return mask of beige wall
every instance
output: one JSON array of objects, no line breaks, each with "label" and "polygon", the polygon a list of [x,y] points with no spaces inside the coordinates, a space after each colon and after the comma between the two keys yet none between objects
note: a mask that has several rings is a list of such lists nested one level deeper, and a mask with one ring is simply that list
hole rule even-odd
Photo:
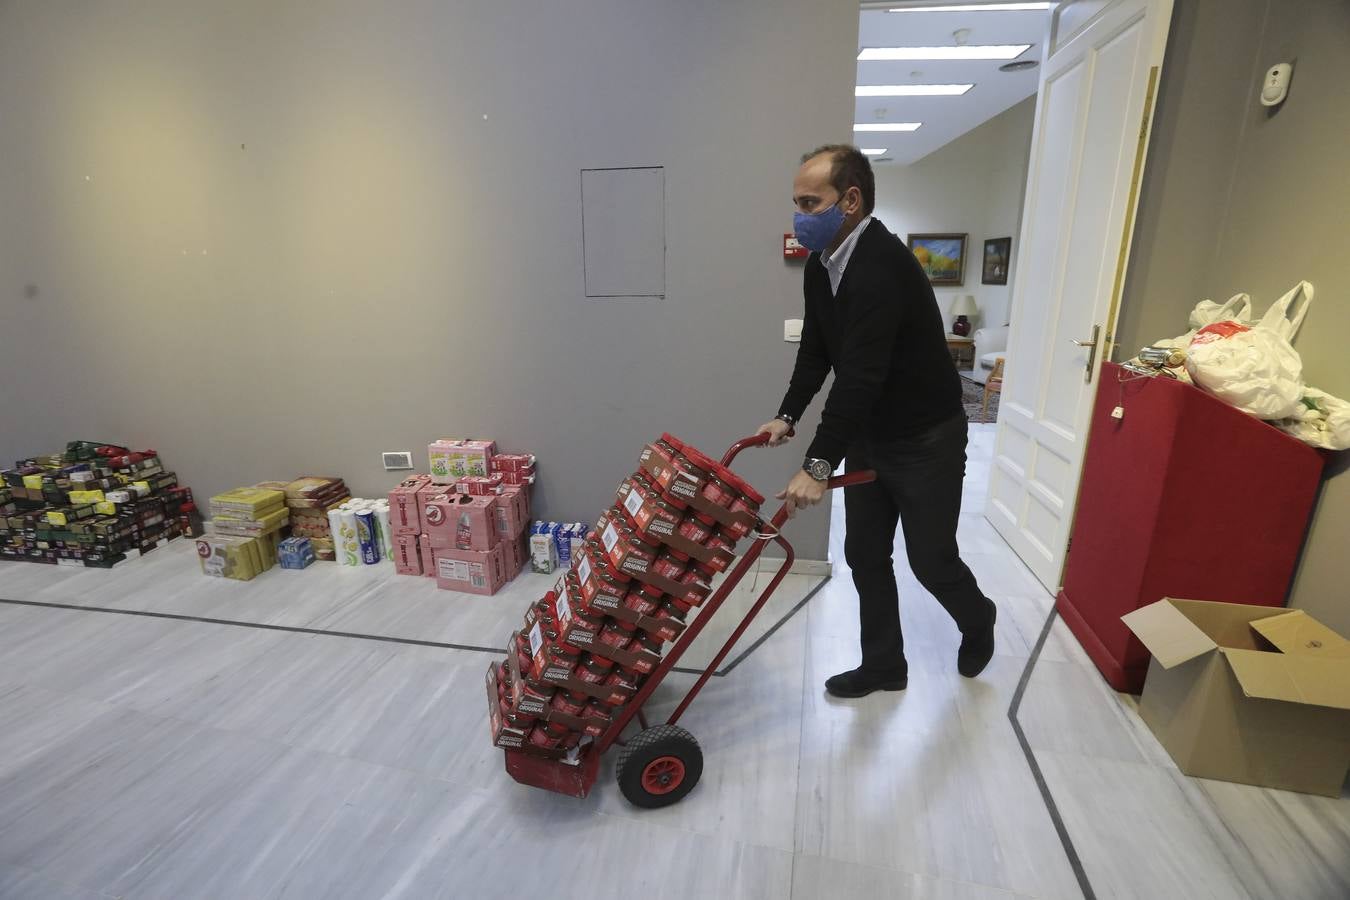
[{"label": "beige wall", "polygon": [[[1350,399],[1350,301],[1350,275],[1345,260],[1350,231],[1350,176],[1346,169],[1350,123],[1350,4],[1337,0],[1178,0],[1141,204],[1134,256],[1122,304],[1118,359],[1154,339],[1184,332],[1187,311],[1200,298],[1224,299],[1240,290],[1251,293],[1258,313],[1301,278],[1313,282],[1318,296],[1297,341],[1308,383]],[[1350,590],[1346,551],[1350,544],[1350,480],[1345,453],[1331,464],[1290,601],[1350,635]],[[1257,103],[1257,87],[1266,68],[1280,61],[1293,61],[1295,68],[1288,101],[1272,113]]]},{"label": "beige wall", "polygon": [[927,157],[908,166],[880,164],[875,167],[877,182],[877,216],[903,239],[911,232],[964,232],[969,234],[964,285],[959,288],[936,288],[937,299],[945,312],[958,295],[974,294],[981,314],[975,326],[1000,325],[1007,321],[1013,277],[1005,286],[981,285],[983,241],[988,238],[1013,236],[1013,276],[1019,255],[1018,239],[1035,107],[1034,95],[1001,113]]},{"label": "beige wall", "polygon": [[[781,261],[780,235],[791,228],[790,180],[804,148],[849,138],[858,8],[796,0],[577,0],[565,3],[324,2],[141,0],[107,3],[47,0],[0,4],[0,408],[0,461],[51,449],[75,437],[154,446],[199,494],[304,472],[339,473],[361,494],[383,492],[400,477],[381,470],[379,451],[410,448],[425,465],[425,444],[438,436],[488,436],[541,457],[538,509],[546,517],[593,520],[646,441],[667,429],[716,451],[775,414],[796,349],[781,340],[783,318],[801,314],[800,270]],[[667,298],[661,301],[596,301],[583,299],[579,169],[631,165],[666,166]],[[775,490],[801,462],[796,449],[752,456],[741,469],[759,486]],[[792,527],[801,556],[825,558],[829,516],[819,509]]]}]

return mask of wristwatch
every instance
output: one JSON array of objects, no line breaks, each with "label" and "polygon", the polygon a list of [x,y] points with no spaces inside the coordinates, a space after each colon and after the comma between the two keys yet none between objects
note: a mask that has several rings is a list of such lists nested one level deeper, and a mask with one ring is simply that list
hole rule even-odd
[{"label": "wristwatch", "polygon": [[797,423],[796,419],[790,415],[781,412],[774,418],[785,422],[790,428],[794,428]]},{"label": "wristwatch", "polygon": [[813,478],[818,481],[824,481],[828,480],[833,471],[833,466],[828,460],[808,457],[804,461],[802,469],[806,472]]}]

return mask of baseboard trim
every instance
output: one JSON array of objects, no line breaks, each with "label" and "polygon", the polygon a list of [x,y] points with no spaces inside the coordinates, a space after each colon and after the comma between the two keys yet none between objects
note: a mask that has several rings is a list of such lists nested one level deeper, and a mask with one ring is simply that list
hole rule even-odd
[{"label": "baseboard trim", "polygon": [[[832,576],[833,572],[832,564],[826,560],[797,559],[793,562],[788,574],[795,574],[828,577]],[[778,571],[782,564],[782,558],[760,557],[755,567],[755,571],[772,573]]]}]

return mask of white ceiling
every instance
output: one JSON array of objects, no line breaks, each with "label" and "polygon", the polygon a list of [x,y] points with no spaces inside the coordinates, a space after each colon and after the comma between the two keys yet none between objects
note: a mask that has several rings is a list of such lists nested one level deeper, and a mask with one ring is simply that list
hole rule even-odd
[{"label": "white ceiling", "polygon": [[[974,87],[962,96],[912,97],[855,97],[855,123],[921,122],[923,126],[913,132],[879,133],[854,132],[853,141],[860,147],[887,148],[887,153],[872,160],[874,164],[912,164],[1036,92],[1040,67],[1008,74],[997,70],[1006,60],[982,61],[858,61],[856,83],[860,85],[974,83]],[[883,9],[865,9],[860,13],[859,47],[954,46],[953,31],[969,29],[966,45],[1009,44],[1032,44],[1017,60],[1041,59],[1050,13],[1045,11],[888,12]],[[931,0],[933,5],[951,5],[954,0]]]}]

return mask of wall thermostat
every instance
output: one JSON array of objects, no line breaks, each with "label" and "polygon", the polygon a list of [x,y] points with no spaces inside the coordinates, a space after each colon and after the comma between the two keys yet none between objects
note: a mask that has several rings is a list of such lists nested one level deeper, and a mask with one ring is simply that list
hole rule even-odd
[{"label": "wall thermostat", "polygon": [[1287,95],[1292,72],[1292,63],[1281,63],[1271,67],[1266,73],[1263,82],[1260,95],[1261,104],[1268,107],[1277,105],[1283,102]]}]

